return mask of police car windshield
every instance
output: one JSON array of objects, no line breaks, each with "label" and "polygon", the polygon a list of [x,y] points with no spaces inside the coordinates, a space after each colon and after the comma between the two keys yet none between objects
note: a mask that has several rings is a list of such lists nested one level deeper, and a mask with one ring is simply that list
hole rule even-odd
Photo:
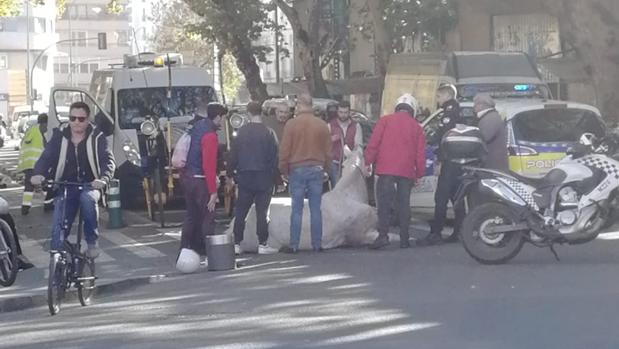
[{"label": "police car windshield", "polygon": [[185,115],[191,115],[194,111],[197,104],[200,100],[204,100],[208,102],[216,101],[216,95],[214,89],[208,86],[174,86],[171,91],[171,98],[167,98],[168,87],[161,87],[118,90],[118,120],[120,128],[125,129],[133,129],[138,128],[148,115],[154,118],[172,118]]},{"label": "police car windshield", "polygon": [[518,143],[568,143],[577,142],[582,134],[589,131],[599,137],[603,136],[604,132],[604,125],[597,115],[589,110],[579,109],[541,109],[518,113],[512,120],[512,124],[515,138]]}]

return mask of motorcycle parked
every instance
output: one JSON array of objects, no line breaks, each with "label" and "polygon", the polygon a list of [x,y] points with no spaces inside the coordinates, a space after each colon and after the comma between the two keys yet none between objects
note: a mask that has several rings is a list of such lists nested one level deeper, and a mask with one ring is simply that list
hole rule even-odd
[{"label": "motorcycle parked", "polygon": [[461,230],[461,240],[468,254],[482,264],[501,264],[507,262],[518,254],[525,241],[539,247],[549,247],[556,258],[558,257],[553,247],[556,244],[582,244],[595,239],[606,222],[611,211],[613,201],[619,190],[619,162],[608,155],[615,153],[618,142],[616,135],[609,135],[598,142],[593,134],[586,133],[581,136],[580,143],[568,152],[568,156],[558,162],[554,168],[542,178],[531,178],[509,173],[473,167],[465,167],[465,174],[457,197],[460,201],[466,196],[474,198],[482,194],[484,203],[473,208],[464,220]]}]

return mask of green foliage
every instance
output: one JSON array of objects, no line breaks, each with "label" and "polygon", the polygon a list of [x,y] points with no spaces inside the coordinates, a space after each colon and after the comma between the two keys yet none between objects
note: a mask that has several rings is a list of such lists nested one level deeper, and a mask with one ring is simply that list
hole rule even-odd
[{"label": "green foliage", "polygon": [[[0,0],[0,17],[7,17],[16,16],[20,14],[23,1],[21,0]],[[28,0],[33,6],[45,4],[45,0]]]},{"label": "green foliage", "polygon": [[404,51],[407,40],[416,37],[421,36],[422,49],[426,49],[434,46],[439,46],[443,41],[443,35],[455,26],[457,16],[455,2],[452,0],[385,0],[385,5],[384,10],[385,26],[392,40],[392,47],[395,52],[400,52]]},{"label": "green foliage", "polygon": [[200,18],[200,22],[187,25],[190,31],[200,34],[203,39],[217,45],[223,50],[236,56],[239,44],[249,47],[256,59],[263,62],[267,61],[266,56],[273,48],[256,44],[263,31],[273,29],[274,25],[268,16],[270,8],[267,3],[260,0],[184,0]]},{"label": "green foliage", "polygon": [[236,65],[235,57],[229,54],[225,54],[222,60],[222,64],[224,87],[224,94],[225,94],[227,103],[231,104],[235,103],[236,98],[239,88],[244,82],[243,75]]},{"label": "green foliage", "polygon": [[164,52],[178,52],[182,53],[186,56],[185,62],[212,70],[214,61],[213,53],[215,48],[212,43],[202,39],[199,33],[192,31],[190,27],[196,25],[200,19],[184,2],[177,0],[160,0],[158,3],[154,4],[151,19],[155,25],[155,30],[149,38],[153,44],[155,51]]},{"label": "green foliage", "polygon": [[121,13],[124,9],[124,8],[118,0],[110,0],[108,4],[107,5],[107,9],[108,13],[113,14],[117,14]]}]

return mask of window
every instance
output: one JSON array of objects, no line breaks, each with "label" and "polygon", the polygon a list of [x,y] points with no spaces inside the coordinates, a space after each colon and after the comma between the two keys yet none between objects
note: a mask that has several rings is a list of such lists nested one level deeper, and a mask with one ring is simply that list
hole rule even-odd
[{"label": "window", "polygon": [[85,47],[87,46],[87,42],[86,40],[87,34],[86,32],[78,31],[72,31],[71,34],[72,42],[72,46],[77,47]]},{"label": "window", "polygon": [[5,54],[1,54],[0,52],[0,69],[8,69],[8,56]]},{"label": "window", "polygon": [[69,70],[68,68],[68,64],[66,63],[61,63],[60,66],[60,73],[63,74],[68,74]]},{"label": "window", "polygon": [[120,46],[128,46],[129,44],[129,37],[128,33],[130,32],[123,30],[116,32],[117,41],[117,45]]},{"label": "window", "polygon": [[83,74],[87,74],[89,73],[88,68],[89,67],[88,64],[84,63],[82,64],[80,64],[79,68],[79,72]]},{"label": "window", "polygon": [[99,64],[97,63],[91,63],[90,66],[90,73],[94,73],[95,71],[99,69]]},{"label": "window", "polygon": [[601,137],[604,133],[604,125],[594,113],[590,111],[581,109],[540,109],[520,113],[512,119],[512,124],[515,138],[518,143],[522,142],[535,143],[562,143],[577,142],[584,132],[589,132]]},{"label": "window", "polygon": [[147,114],[156,117],[167,117],[172,118],[177,116],[190,115],[194,112],[197,104],[200,100],[204,100],[208,102],[216,101],[216,95],[214,89],[208,86],[194,86],[190,87],[182,86],[172,87],[170,100],[167,97],[167,88],[163,87],[127,89],[118,91],[118,109],[119,111],[118,120],[122,129],[138,129]]},{"label": "window", "polygon": [[60,64],[58,63],[54,63],[54,72],[55,74],[59,74],[60,72]]},{"label": "window", "polygon": [[47,32],[46,23],[46,22],[45,18],[36,17],[34,18],[33,18],[31,23],[32,25],[32,32],[37,33],[43,33]]},{"label": "window", "polygon": [[77,17],[81,19],[87,19],[88,17],[87,9],[87,5],[76,5],[77,9]]}]

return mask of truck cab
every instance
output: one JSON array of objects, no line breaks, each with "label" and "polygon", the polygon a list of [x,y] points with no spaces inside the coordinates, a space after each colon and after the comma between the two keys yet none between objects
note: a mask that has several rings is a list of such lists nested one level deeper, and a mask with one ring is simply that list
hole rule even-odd
[{"label": "truck cab", "polygon": [[91,108],[91,122],[95,123],[108,137],[108,143],[112,147],[117,167],[116,177],[120,179],[121,191],[121,202],[124,208],[140,203],[136,199],[144,197],[143,185],[145,177],[159,176],[159,185],[163,187],[164,195],[162,200],[175,194],[179,189],[177,172],[169,165],[174,145],[188,127],[198,103],[217,101],[212,78],[204,69],[183,64],[182,56],[178,54],[163,54],[143,53],[136,55],[125,55],[123,64],[112,65],[108,68],[98,70],[93,73],[89,91],[71,87],[54,87],[50,97],[50,131],[68,121],[62,110],[75,101],[85,101]]}]

